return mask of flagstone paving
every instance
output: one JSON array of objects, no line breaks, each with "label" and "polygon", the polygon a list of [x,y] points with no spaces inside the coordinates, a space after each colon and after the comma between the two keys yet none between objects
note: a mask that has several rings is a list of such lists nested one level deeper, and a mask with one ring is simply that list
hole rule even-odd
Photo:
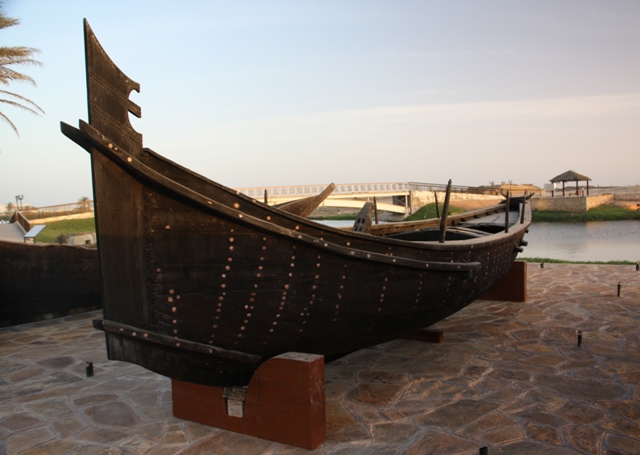
[{"label": "flagstone paving", "polygon": [[[545,264],[544,269],[529,263],[528,278],[529,301],[525,303],[479,301],[433,327],[445,332],[443,344],[398,340],[366,349],[326,365],[327,441],[311,453],[327,455],[356,454],[477,454],[482,446],[491,454],[640,454],[640,273],[632,266]],[[0,454],[147,454],[151,455],[242,454],[303,454],[309,451],[180,420],[172,416],[170,380],[133,365],[107,360],[103,334],[92,328],[91,320],[100,316],[96,312],[0,330]],[[94,362],[94,376],[86,377],[86,362]],[[577,346],[577,330],[582,331],[582,347]]]}]

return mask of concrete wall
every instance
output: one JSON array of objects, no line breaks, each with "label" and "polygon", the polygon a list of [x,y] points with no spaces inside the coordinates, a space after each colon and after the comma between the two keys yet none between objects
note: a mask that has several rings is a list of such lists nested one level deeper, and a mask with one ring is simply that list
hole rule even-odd
[{"label": "concrete wall", "polygon": [[640,201],[640,192],[629,192],[625,193],[616,193],[614,196],[615,201]]},{"label": "concrete wall", "polygon": [[557,197],[535,197],[531,199],[531,206],[532,210],[549,211],[584,212],[590,209],[614,200],[614,194],[602,194],[604,195],[592,196],[579,196]]},{"label": "concrete wall", "polygon": [[586,201],[586,209],[587,211],[593,208],[607,203],[614,200],[615,194],[604,194],[597,196],[589,196],[585,197]]},{"label": "concrete wall", "polygon": [[[497,204],[504,199],[502,196],[490,195],[482,195],[466,193],[459,193],[451,192],[450,204],[455,205],[455,201],[478,200],[487,201],[487,205]],[[435,202],[434,191],[423,191],[413,190],[410,192],[411,208],[411,213],[414,213],[427,204]],[[436,192],[439,204],[444,203],[446,192]]]}]

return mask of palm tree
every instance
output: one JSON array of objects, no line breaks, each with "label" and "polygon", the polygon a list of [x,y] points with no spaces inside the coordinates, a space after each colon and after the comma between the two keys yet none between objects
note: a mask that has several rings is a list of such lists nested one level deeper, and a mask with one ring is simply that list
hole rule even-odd
[{"label": "palm tree", "polygon": [[[10,66],[23,65],[31,65],[42,66],[41,62],[33,59],[32,56],[40,51],[34,48],[19,46],[10,47],[6,46],[0,46],[0,84],[7,86],[12,82],[26,82],[36,86],[35,81],[28,75],[16,71]],[[37,115],[44,112],[39,106],[30,100],[15,93],[4,90],[0,90],[0,104],[4,104],[22,109],[33,113]],[[6,28],[20,24],[19,20],[14,18],[7,17],[2,10],[2,6],[0,3],[0,30]],[[9,124],[16,134],[18,134],[18,130],[12,121],[0,110],[0,119]]]},{"label": "palm tree", "polygon": [[88,197],[84,196],[77,201],[80,203],[82,212],[86,212],[90,210],[90,200]]}]

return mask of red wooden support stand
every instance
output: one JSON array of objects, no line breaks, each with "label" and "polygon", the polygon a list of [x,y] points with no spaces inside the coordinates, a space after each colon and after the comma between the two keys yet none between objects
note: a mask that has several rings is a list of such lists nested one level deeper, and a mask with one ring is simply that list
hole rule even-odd
[{"label": "red wooden support stand", "polygon": [[259,367],[249,383],[245,397],[243,389],[205,386],[172,380],[173,413],[175,417],[264,439],[313,450],[326,440],[325,390],[324,357],[320,355],[293,353],[286,353],[268,360]]},{"label": "red wooden support stand", "polygon": [[495,300],[519,302],[525,302],[527,299],[527,261],[515,261],[509,271],[488,291],[480,298],[484,300]]}]

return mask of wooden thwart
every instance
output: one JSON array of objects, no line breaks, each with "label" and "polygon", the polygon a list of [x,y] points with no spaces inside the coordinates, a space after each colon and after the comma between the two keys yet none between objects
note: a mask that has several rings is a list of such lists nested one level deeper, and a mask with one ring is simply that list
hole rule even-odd
[{"label": "wooden thwart", "polygon": [[324,357],[320,355],[295,353],[286,353],[270,359],[259,367],[246,389],[205,386],[176,380],[172,380],[173,413],[175,417],[268,440],[313,450],[326,440],[326,433]]}]

